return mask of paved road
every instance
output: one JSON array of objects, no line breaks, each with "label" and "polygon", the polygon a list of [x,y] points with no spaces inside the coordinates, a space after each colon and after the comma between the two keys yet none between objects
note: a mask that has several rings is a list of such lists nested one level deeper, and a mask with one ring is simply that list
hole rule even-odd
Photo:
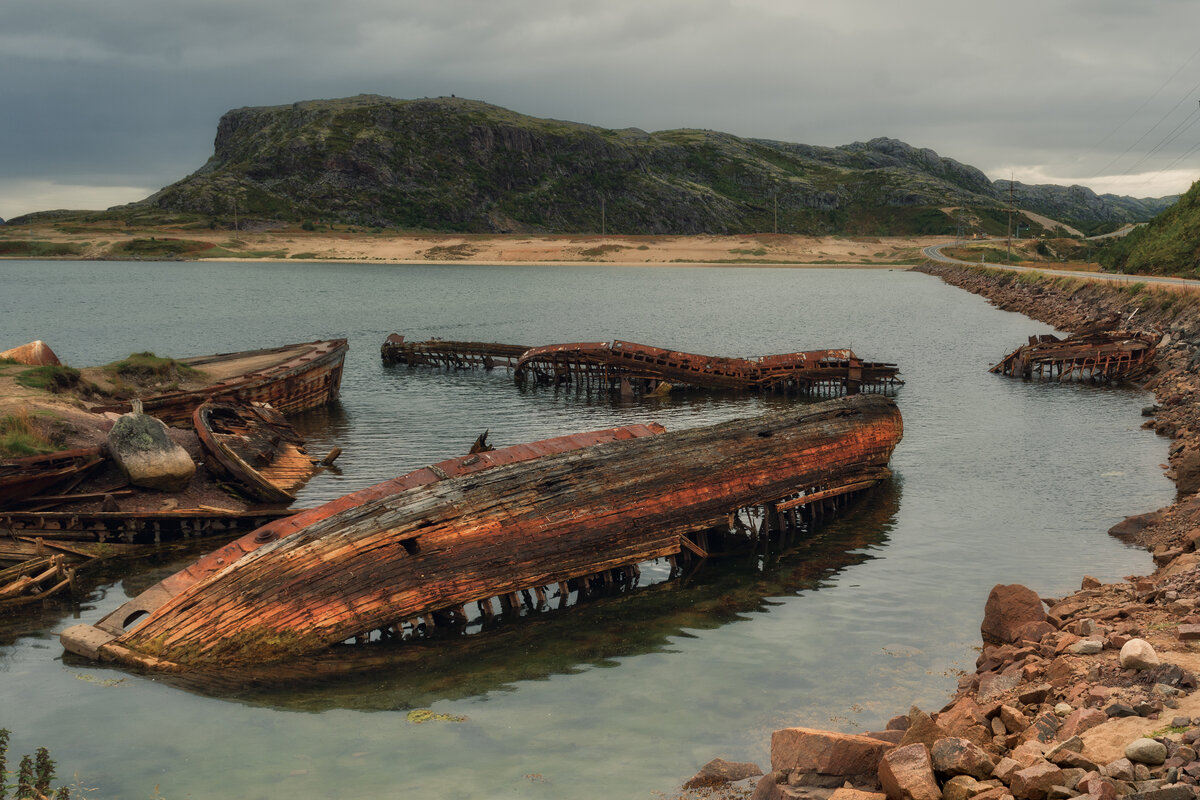
[{"label": "paved road", "polygon": [[1030,267],[987,262],[975,262],[956,259],[945,255],[941,252],[942,248],[954,246],[956,242],[947,242],[923,248],[923,254],[932,261],[969,266],[979,266],[1025,272],[1038,272],[1043,274],[1113,282],[1160,284],[1177,286],[1200,287],[1200,280],[1170,277],[1139,275],[1131,275],[1074,270],[1061,270],[1038,267]]}]

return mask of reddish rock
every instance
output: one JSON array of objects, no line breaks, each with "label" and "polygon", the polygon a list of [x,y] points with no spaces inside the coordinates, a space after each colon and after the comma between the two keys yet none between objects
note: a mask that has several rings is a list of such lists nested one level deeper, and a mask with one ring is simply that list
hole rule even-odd
[{"label": "reddish rock", "polygon": [[994,586],[986,602],[984,619],[980,629],[983,641],[999,644],[1018,642],[1018,632],[1027,623],[1046,622],[1046,614],[1040,598],[1030,588],[1017,584]]},{"label": "reddish rock", "polygon": [[1062,783],[1064,772],[1058,767],[1045,761],[1025,768],[1014,773],[1011,778],[1010,788],[1016,798],[1020,800],[1043,800],[1051,787]]},{"label": "reddish rock", "polygon": [[1010,705],[1002,705],[999,710],[999,717],[1009,733],[1020,733],[1030,726],[1030,720],[1024,713]]},{"label": "reddish rock", "polygon": [[776,730],[772,735],[771,752],[772,770],[794,769],[802,772],[844,776],[848,777],[875,773],[882,754],[893,746],[889,743],[870,737],[797,727]]},{"label": "reddish rock", "polygon": [[834,792],[829,796],[828,800],[886,800],[886,794],[859,790],[845,787],[834,789]]},{"label": "reddish rock", "polygon": [[1081,590],[1099,589],[1102,584],[1099,580],[1086,574],[1081,581]]},{"label": "reddish rock", "polygon": [[900,715],[892,718],[887,723],[885,727],[886,730],[898,730],[903,731],[907,730],[910,724],[908,716],[904,715]]},{"label": "reddish rock", "polygon": [[1056,632],[1055,626],[1048,621],[1037,621],[1023,624],[1016,631],[1016,639],[1020,642],[1040,642],[1046,635]]},{"label": "reddish rock", "polygon": [[[992,734],[989,720],[983,710],[970,696],[960,698],[954,705],[938,714],[937,722],[945,731],[947,735],[965,738],[979,745],[984,745],[990,742]],[[1001,678],[1015,678],[1015,676],[997,676]],[[982,690],[979,698],[984,697]],[[926,744],[932,747],[932,742]]]},{"label": "reddish rock", "polygon": [[24,365],[37,366],[61,366],[61,362],[49,346],[40,340],[36,340],[27,344],[0,352],[0,359],[10,359]]},{"label": "reddish rock", "polygon": [[732,762],[719,758],[715,758],[703,766],[698,773],[683,785],[683,789],[689,789],[718,786],[753,777],[763,775],[763,771],[755,763],[745,762]]},{"label": "reddish rock", "polygon": [[908,716],[910,724],[900,744],[901,747],[916,743],[921,743],[928,749],[939,739],[946,737],[949,733],[938,723],[933,721],[930,716],[915,706],[910,709]]},{"label": "reddish rock", "polygon": [[1016,688],[1020,682],[1019,675],[988,673],[980,677],[978,693],[980,699],[985,700],[1002,695]]},{"label": "reddish rock", "polygon": [[882,731],[871,731],[864,733],[865,736],[883,741],[895,745],[899,745],[904,737],[906,731],[900,730],[886,730]]},{"label": "reddish rock", "polygon": [[1200,624],[1180,624],[1177,629],[1177,635],[1180,640],[1193,640],[1200,639]]},{"label": "reddish rock", "polygon": [[[1109,529],[1109,534],[1126,541],[1135,540],[1138,535],[1148,527],[1160,523],[1163,519],[1163,515],[1159,510],[1126,518]],[[1180,492],[1186,491],[1176,483]]]},{"label": "reddish rock", "polygon": [[1094,708],[1082,708],[1074,711],[1065,718],[1057,733],[1057,738],[1065,740],[1084,732],[1095,726],[1107,721],[1108,718],[1104,711]]},{"label": "reddish rock", "polygon": [[997,762],[992,773],[993,777],[1007,784],[1011,782],[1011,775],[1027,766],[1010,757],[1004,757]]},{"label": "reddish rock", "polygon": [[995,765],[993,759],[977,745],[967,739],[956,737],[946,737],[935,742],[930,753],[932,764],[935,771],[952,776],[965,775],[980,780],[989,778]]},{"label": "reddish rock", "polygon": [[916,743],[896,748],[886,753],[880,761],[878,767],[878,778],[889,800],[941,800],[942,795],[934,776],[929,752],[923,744]]},{"label": "reddish rock", "polygon": [[1018,693],[1018,698],[1019,702],[1025,705],[1037,705],[1045,701],[1050,692],[1052,687],[1048,684],[1043,683],[1034,686],[1030,686],[1023,689]]}]

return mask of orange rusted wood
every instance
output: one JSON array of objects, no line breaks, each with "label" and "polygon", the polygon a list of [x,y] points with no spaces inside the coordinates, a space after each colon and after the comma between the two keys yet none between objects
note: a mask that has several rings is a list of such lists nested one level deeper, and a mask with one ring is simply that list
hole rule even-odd
[{"label": "orange rusted wood", "polygon": [[524,345],[440,340],[435,338],[419,342],[409,342],[401,335],[392,332],[381,346],[381,360],[386,365],[430,366],[460,368],[479,366],[489,370],[498,365],[513,367],[523,352],[529,348]]},{"label": "orange rusted wood", "polygon": [[513,377],[520,384],[532,379],[541,384],[560,384],[583,380],[596,380],[606,388],[642,388],[641,382],[664,383],[710,389],[765,390],[807,392],[816,389],[841,389],[852,395],[864,387],[881,389],[901,383],[896,365],[861,361],[850,349],[822,350],[763,356],[751,359],[699,355],[617,340],[609,342],[590,342],[551,345],[527,350],[517,362]]},{"label": "orange rusted wood", "polygon": [[35,341],[4,351],[0,351],[0,359],[9,359],[18,363],[34,366],[61,366],[61,362],[49,346],[40,340]]},{"label": "orange rusted wood", "polygon": [[[344,360],[348,347],[347,339],[332,339],[267,349],[179,359],[181,363],[199,369],[218,367],[223,363],[279,355],[279,361],[245,374],[225,378],[202,388],[164,393],[142,398],[144,412],[170,424],[188,423],[197,406],[210,399],[221,402],[266,403],[285,415],[324,405],[336,399],[339,393]],[[93,411],[128,412],[129,404],[94,406]]]},{"label": "orange rusted wood", "polygon": [[207,464],[212,471],[236,482],[241,490],[253,499],[268,503],[291,503],[295,498],[294,492],[313,475],[315,468],[305,449],[303,440],[282,415],[266,404],[231,404],[206,401],[193,413],[193,422],[199,441],[208,455]]},{"label": "orange rusted wood", "polygon": [[1057,380],[1064,381],[1074,379],[1095,382],[1113,382],[1133,379],[1143,375],[1153,367],[1153,358],[1162,334],[1156,331],[1100,330],[1089,329],[1061,339],[1052,335],[1031,336],[1028,343],[1010,353],[988,371],[994,373],[1030,379],[1035,375],[1054,377],[1057,370]]},{"label": "orange rusted wood", "polygon": [[93,447],[0,461],[0,508],[13,501],[26,499],[59,485],[70,479],[82,476],[102,463],[108,457],[102,447]]},{"label": "orange rusted wood", "polygon": [[[901,416],[892,401],[878,396],[857,396],[707,427],[598,445],[420,485],[353,506],[260,547],[166,599],[140,625],[97,648],[102,658],[170,670],[271,661],[316,651],[393,623],[497,596],[511,600],[525,589],[565,582],[679,552],[681,533],[722,521],[731,510],[773,501],[837,477],[846,484],[880,472],[902,434]],[[75,628],[64,632],[63,644],[71,649]]]}]

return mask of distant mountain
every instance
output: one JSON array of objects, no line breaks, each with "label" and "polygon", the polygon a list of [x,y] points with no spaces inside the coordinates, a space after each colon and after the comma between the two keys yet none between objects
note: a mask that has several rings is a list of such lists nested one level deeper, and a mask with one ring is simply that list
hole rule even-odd
[{"label": "distant mountain", "polygon": [[[1149,220],[1170,206],[1178,199],[1178,195],[1160,198],[1135,198],[1110,194],[1098,195],[1091,189],[1078,185],[1066,187],[1053,184],[1032,185],[1014,182],[1012,195],[1017,206],[1059,221],[1063,221],[1089,232],[1103,225],[1110,229],[1115,229],[1125,224]],[[997,180],[992,183],[997,195],[1006,201],[1009,196],[1009,180]]]},{"label": "distant mountain", "polygon": [[[578,123],[530,117],[481,102],[457,98],[407,100],[364,96],[229,111],[219,121],[213,157],[198,171],[135,205],[220,219],[240,217],[472,232],[591,232],[663,234],[770,232],[876,234],[954,234],[959,224],[998,233],[1004,229],[1006,195],[978,169],[892,139],[879,138],[832,148],[739,137],[714,131],[685,129],[650,133],[637,129],[614,130]],[[1108,221],[1141,221],[1141,207],[1154,201],[1101,197],[1079,187],[1021,187],[1030,209],[1086,230]]]},{"label": "distant mountain", "polygon": [[1135,273],[1175,275],[1193,278],[1200,277],[1200,182],[1196,182],[1176,203],[1145,225],[1105,248],[1098,257],[1106,270]]}]

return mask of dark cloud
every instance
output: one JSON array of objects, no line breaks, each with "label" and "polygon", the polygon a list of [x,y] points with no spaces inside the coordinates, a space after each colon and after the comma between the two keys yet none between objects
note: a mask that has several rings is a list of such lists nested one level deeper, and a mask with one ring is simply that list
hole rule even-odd
[{"label": "dark cloud", "polygon": [[[209,156],[217,117],[229,108],[371,92],[406,98],[457,93],[532,114],[616,127],[720,129],[741,135],[834,145],[886,134],[975,165],[994,176],[1044,176],[1106,188],[1121,178],[1134,194],[1152,195],[1185,189],[1200,153],[1158,173],[1200,143],[1200,124],[1185,128],[1161,153],[1137,162],[1196,107],[1200,62],[1193,38],[1200,22],[1200,6],[1184,0],[1087,0],[974,4],[946,1],[797,3],[792,0],[607,0],[408,1],[386,0],[225,2],[221,0],[105,0],[6,0],[0,7],[0,98],[7,112],[0,128],[0,217],[31,210],[29,185],[58,186],[66,206],[74,187],[117,186],[125,193],[149,192],[192,171]],[[1182,106],[1126,156],[1121,153],[1182,99]]]}]

